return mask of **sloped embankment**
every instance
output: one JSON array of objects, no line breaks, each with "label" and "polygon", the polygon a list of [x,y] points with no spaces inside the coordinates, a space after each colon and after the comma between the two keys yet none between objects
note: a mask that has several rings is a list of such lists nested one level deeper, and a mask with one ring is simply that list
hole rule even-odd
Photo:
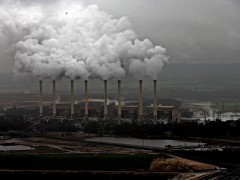
[{"label": "sloped embankment", "polygon": [[164,158],[160,157],[161,158],[155,158],[152,162],[149,169],[151,171],[178,171],[182,172],[191,171],[205,171],[212,170],[216,169],[216,166],[199,162],[193,161],[186,159],[175,157]]}]

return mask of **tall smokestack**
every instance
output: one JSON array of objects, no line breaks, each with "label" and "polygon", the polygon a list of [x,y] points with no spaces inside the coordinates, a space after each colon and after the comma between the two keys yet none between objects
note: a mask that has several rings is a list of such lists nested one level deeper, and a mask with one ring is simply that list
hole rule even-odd
[{"label": "tall smokestack", "polygon": [[[85,121],[88,117],[88,80],[85,80]],[[86,125],[86,120],[85,123]]]},{"label": "tall smokestack", "polygon": [[53,82],[53,115],[55,118],[56,114],[56,89],[55,80],[53,80],[52,84]]},{"label": "tall smokestack", "polygon": [[107,104],[107,80],[104,80],[104,118],[107,118],[108,113]]},{"label": "tall smokestack", "polygon": [[43,93],[42,84],[42,80],[40,80],[39,83],[39,91],[40,89],[39,94],[39,104],[40,102],[39,106],[40,104],[39,109],[39,116],[41,117],[43,114]]},{"label": "tall smokestack", "polygon": [[153,91],[154,89],[153,96],[154,96],[153,99],[154,103],[153,101],[153,109],[154,119],[154,123],[156,123],[157,119],[157,98],[156,89],[157,81],[155,80],[153,80],[154,85],[153,89],[154,87]]},{"label": "tall smokestack", "polygon": [[142,122],[143,113],[143,109],[142,96],[142,80],[139,80],[139,121]]},{"label": "tall smokestack", "polygon": [[71,80],[71,117],[75,116],[74,115],[74,82],[75,81]]},{"label": "tall smokestack", "polygon": [[121,80],[118,80],[118,124],[120,124],[121,116]]}]

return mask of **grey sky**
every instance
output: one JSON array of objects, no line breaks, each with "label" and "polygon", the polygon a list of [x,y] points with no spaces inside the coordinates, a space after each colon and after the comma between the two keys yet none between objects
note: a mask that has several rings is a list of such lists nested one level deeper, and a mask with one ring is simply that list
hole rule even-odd
[{"label": "grey sky", "polygon": [[148,38],[155,43],[167,48],[168,53],[170,57],[170,62],[201,63],[221,63],[240,62],[240,1],[236,0],[176,0],[172,1],[166,0],[113,0],[84,0],[90,4],[98,4],[100,8],[112,14],[117,17],[123,16],[127,16],[132,23],[134,30],[138,33],[140,38]]},{"label": "grey sky", "polygon": [[[173,63],[227,63],[240,62],[240,1],[236,0],[175,0],[171,1],[167,0],[78,0],[88,4],[96,4],[103,10],[117,18],[124,16],[127,16],[129,20],[132,24],[133,28],[138,34],[140,39],[148,38],[156,45],[161,45],[167,49],[167,53],[170,57],[169,61]],[[13,64],[13,53],[2,40],[0,43],[0,72],[11,72]],[[40,0],[39,1],[48,5],[49,1]]]}]

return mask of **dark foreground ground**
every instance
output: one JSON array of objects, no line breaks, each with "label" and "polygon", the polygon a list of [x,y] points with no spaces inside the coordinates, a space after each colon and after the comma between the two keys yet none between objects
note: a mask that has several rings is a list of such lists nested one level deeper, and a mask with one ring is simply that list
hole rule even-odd
[{"label": "dark foreground ground", "polygon": [[21,170],[16,171],[6,171],[0,172],[1,178],[20,178],[18,177],[25,178],[32,178],[36,179],[49,178],[70,178],[91,179],[98,178],[106,180],[110,180],[114,179],[118,180],[125,178],[134,179],[136,178],[140,180],[143,179],[172,179],[178,175],[178,173],[172,172],[150,172],[152,173],[146,172],[139,172],[131,171],[133,172],[125,171],[98,171],[94,170],[88,171],[76,171],[70,170],[72,171],[66,170],[61,170],[63,171],[55,170],[34,170],[29,171],[25,170]]},{"label": "dark foreground ground", "polygon": [[144,179],[168,179],[177,176],[180,172],[152,172],[148,170],[154,158],[166,158],[166,155],[153,155],[143,154],[139,155],[109,154],[58,154],[60,153],[52,154],[22,154],[2,153],[0,156],[1,161],[0,166],[0,176],[10,178],[41,178],[47,177],[52,178],[73,178],[90,179],[94,178],[113,179],[133,178]]},{"label": "dark foreground ground", "polygon": [[103,178],[104,180],[129,178],[134,179],[177,179],[198,179],[219,171],[221,171],[214,165],[193,161],[164,153],[130,147],[118,147],[109,145],[88,143],[84,142],[46,138],[34,137],[30,138],[18,138],[7,140],[2,140],[2,145],[8,145],[19,144],[28,146],[35,149],[29,151],[5,152],[0,152],[0,178],[29,178],[33,179],[54,178],[67,178],[90,179]]}]

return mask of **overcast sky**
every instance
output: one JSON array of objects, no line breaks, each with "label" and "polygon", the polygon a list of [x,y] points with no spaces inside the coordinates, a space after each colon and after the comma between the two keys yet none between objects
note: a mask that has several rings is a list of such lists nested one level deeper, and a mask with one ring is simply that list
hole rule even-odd
[{"label": "overcast sky", "polygon": [[[95,4],[99,6],[101,10],[113,15],[113,17],[119,18],[126,15],[132,24],[132,27],[137,34],[139,39],[149,38],[155,45],[160,45],[167,49],[167,54],[169,57],[169,63],[236,63],[240,62],[240,0],[154,0],[78,0],[88,4]],[[4,41],[0,41],[0,72],[11,72],[13,67],[14,62],[13,57],[15,52],[8,48],[8,44],[4,44]],[[45,3],[47,7],[50,1],[44,0],[40,0],[35,2]],[[27,0],[25,2],[29,3],[31,1]]]},{"label": "overcast sky", "polygon": [[139,34],[139,38],[148,38],[155,43],[161,45],[166,48],[170,58],[170,62],[199,63],[225,63],[240,62],[240,0],[172,0],[174,1],[165,0],[88,0],[83,1],[89,4],[98,4],[100,8],[112,14],[117,17],[127,16],[133,25],[133,29]]}]

